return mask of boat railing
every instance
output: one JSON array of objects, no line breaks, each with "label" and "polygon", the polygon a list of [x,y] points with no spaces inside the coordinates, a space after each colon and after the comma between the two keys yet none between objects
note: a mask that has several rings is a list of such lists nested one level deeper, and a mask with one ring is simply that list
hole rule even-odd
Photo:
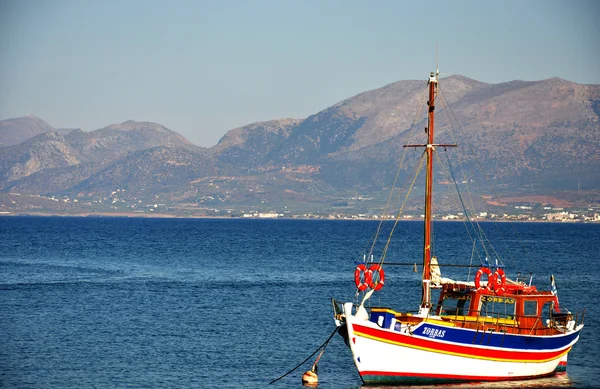
[{"label": "boat railing", "polygon": [[454,320],[462,320],[472,322],[478,321],[483,322],[487,322],[499,324],[504,324],[509,323],[512,325],[516,320],[514,314],[503,312],[497,312],[489,309],[484,315],[479,311],[475,313],[467,307],[450,309],[446,306],[436,304],[432,306],[432,311],[439,312],[441,317],[447,318],[451,318]]},{"label": "boat railing", "polygon": [[574,319],[575,323],[575,327],[576,329],[579,325],[583,325],[585,317],[586,310],[585,308],[575,314]]},{"label": "boat railing", "polygon": [[549,319],[544,322],[540,317],[531,316],[515,315],[504,312],[486,312],[485,316],[479,312],[472,314],[460,315],[456,313],[452,314],[442,314],[439,316],[444,322],[451,323],[455,326],[460,327],[468,327],[476,330],[533,335],[549,335],[557,331],[564,332],[577,328],[584,323],[585,314],[586,310],[584,309],[576,314],[568,313],[552,313]]},{"label": "boat railing", "polygon": [[[586,310],[584,309],[574,314],[569,312],[565,313],[552,312],[549,319],[543,321],[540,317],[512,315],[506,312],[495,312],[489,311],[483,316],[479,311],[475,314],[471,311],[462,311],[463,315],[457,313],[437,315],[431,314],[424,320],[429,321],[438,321],[458,327],[471,328],[478,331],[533,335],[550,335],[557,332],[566,332],[577,328],[584,323]],[[365,307],[370,313],[372,308],[379,311],[389,311],[390,316],[400,319],[412,321],[423,319],[413,315],[418,312],[395,312],[388,308],[374,307]],[[332,298],[333,313],[336,320],[343,321],[344,309],[344,304]],[[429,312],[437,312],[438,305],[434,304]]]},{"label": "boat railing", "polygon": [[570,317],[570,321],[574,322],[573,323],[573,328],[571,329],[574,329],[578,327],[584,323],[585,319],[585,308],[580,311],[572,315],[569,311]]},{"label": "boat railing", "polygon": [[476,314],[466,309],[459,316],[458,312],[451,314],[441,314],[440,316],[442,320],[452,322],[455,326],[466,327],[470,327],[478,330],[496,332],[502,332],[519,333],[526,329],[531,331],[532,327],[531,325],[524,327],[521,324],[523,318],[507,312],[496,312],[488,310],[484,315],[479,310]]}]

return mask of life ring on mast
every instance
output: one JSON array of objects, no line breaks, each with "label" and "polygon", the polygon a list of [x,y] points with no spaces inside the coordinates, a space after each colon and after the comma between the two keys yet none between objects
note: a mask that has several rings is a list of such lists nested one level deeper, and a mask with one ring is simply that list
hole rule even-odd
[{"label": "life ring on mast", "polygon": [[[370,279],[369,286],[370,287],[376,291],[378,291],[383,288],[385,279],[385,273],[381,265],[377,264],[374,264],[369,267],[369,275]],[[376,284],[373,283],[373,274],[374,272],[378,272],[378,278],[379,278]]]},{"label": "life ring on mast", "polygon": [[503,296],[506,291],[506,276],[504,270],[500,268],[499,268],[494,272],[493,279],[493,289],[496,295]]},{"label": "life ring on mast", "polygon": [[[367,288],[371,282],[371,275],[370,270],[367,269],[365,264],[361,263],[356,268],[354,277],[356,286],[359,291],[363,291],[367,289]],[[361,280],[361,277],[364,273],[363,280]]]},{"label": "life ring on mast", "polygon": [[[492,273],[490,269],[486,267],[481,267],[476,274],[474,282],[475,282],[475,286],[478,292],[482,292],[485,291],[492,292],[493,277]],[[481,283],[481,278],[483,274],[486,274],[488,278],[487,285],[484,287]]]}]

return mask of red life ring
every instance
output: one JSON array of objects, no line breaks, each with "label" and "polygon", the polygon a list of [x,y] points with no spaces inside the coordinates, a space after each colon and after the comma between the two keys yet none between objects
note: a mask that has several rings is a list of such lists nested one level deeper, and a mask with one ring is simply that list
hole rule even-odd
[{"label": "red life ring", "polygon": [[[490,292],[492,291],[492,280],[493,278],[492,273],[490,269],[486,267],[481,267],[478,271],[475,277],[475,287],[477,288],[478,292],[483,292],[484,290]],[[486,287],[481,286],[481,277],[483,274],[487,275],[488,279]]]},{"label": "red life ring", "polygon": [[[363,291],[367,289],[367,288],[371,282],[371,275],[370,270],[367,270],[366,265],[361,263],[356,267],[354,276],[355,278],[355,282],[356,286],[359,291]],[[364,278],[361,282],[361,273],[364,274]]]},{"label": "red life ring", "polygon": [[[374,264],[369,267],[369,279],[370,277],[369,287],[375,290],[376,291],[378,291],[383,288],[385,279],[385,273],[382,267],[378,264]],[[373,274],[374,272],[378,272],[379,278],[378,282],[375,285],[373,282]]]},{"label": "red life ring", "polygon": [[506,291],[506,276],[504,271],[500,268],[499,268],[494,272],[493,281],[493,289],[496,295],[503,296]]}]

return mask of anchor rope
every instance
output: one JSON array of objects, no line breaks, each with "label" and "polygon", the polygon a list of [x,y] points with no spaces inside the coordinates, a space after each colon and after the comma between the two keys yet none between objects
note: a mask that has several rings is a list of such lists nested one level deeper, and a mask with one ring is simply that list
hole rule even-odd
[{"label": "anchor rope", "polygon": [[[325,342],[322,344],[310,355],[299,364],[295,367],[286,373],[270,382],[269,381],[269,385],[274,383],[285,377],[296,370],[303,365],[318,352],[322,349],[324,352],[324,350],[330,341],[336,333],[338,331],[338,327],[335,328],[335,329]],[[321,354],[315,363],[316,364],[320,358],[322,354],[321,352]]]}]

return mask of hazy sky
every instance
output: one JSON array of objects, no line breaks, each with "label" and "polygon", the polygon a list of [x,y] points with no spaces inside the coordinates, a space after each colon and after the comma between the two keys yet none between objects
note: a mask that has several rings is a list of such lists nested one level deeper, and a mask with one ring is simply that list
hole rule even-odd
[{"label": "hazy sky", "polygon": [[179,133],[200,146],[213,146],[228,130],[254,122],[287,117],[303,118],[351,96],[404,79],[425,79],[435,67],[436,40],[439,40],[439,64],[442,75],[459,74],[485,82],[495,83],[513,80],[539,80],[556,76],[583,84],[600,84],[600,0],[413,1],[243,0],[234,1],[64,0],[0,0],[0,120],[29,114],[38,116],[57,128],[81,128],[88,131],[128,120],[157,122]]}]

